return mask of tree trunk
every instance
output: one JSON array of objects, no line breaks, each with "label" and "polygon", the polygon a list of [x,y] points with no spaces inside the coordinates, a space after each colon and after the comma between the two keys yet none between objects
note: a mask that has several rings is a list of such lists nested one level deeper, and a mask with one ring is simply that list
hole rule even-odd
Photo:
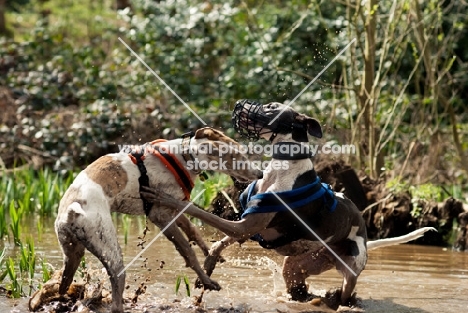
[{"label": "tree trunk", "polygon": [[376,106],[373,87],[375,74],[375,63],[376,19],[377,14],[376,12],[378,0],[368,0],[366,4],[366,10],[367,14],[365,24],[365,39],[364,58],[365,60],[363,77],[360,94],[359,96],[361,108],[363,111],[365,132],[363,139],[367,137],[367,142],[368,164],[371,177],[375,178],[379,175],[380,169],[378,165],[376,153],[377,153],[376,140],[377,131],[375,128],[375,106]]},{"label": "tree trunk", "polygon": [[5,35],[7,34],[6,23],[5,15],[6,7],[6,0],[0,0],[0,35]]}]

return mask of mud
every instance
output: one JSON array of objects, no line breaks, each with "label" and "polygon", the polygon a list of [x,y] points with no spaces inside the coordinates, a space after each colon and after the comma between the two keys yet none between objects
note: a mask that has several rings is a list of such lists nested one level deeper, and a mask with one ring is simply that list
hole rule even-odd
[{"label": "mud", "polygon": [[[369,253],[369,263],[358,279],[356,304],[353,308],[339,307],[336,311],[328,307],[326,298],[332,300],[337,297],[336,289],[341,283],[341,275],[332,270],[308,279],[309,292],[322,298],[303,303],[289,300],[285,290],[280,267],[283,258],[271,251],[267,251],[254,242],[247,242],[241,246],[235,244],[224,252],[226,262],[219,264],[212,277],[222,285],[222,291],[205,291],[200,302],[201,290],[192,288],[195,276],[184,266],[184,262],[168,239],[162,238],[156,241],[137,262],[128,269],[124,305],[125,312],[140,313],[186,312],[191,313],[258,313],[355,312],[378,313],[384,312],[401,313],[454,313],[467,312],[468,273],[466,269],[468,255],[436,247],[413,245],[404,245],[376,250]],[[77,286],[84,286],[85,293],[76,293],[75,298],[53,298],[39,308],[40,312],[108,312],[110,299],[108,278],[97,259],[87,253],[86,258],[88,276],[81,277],[81,271],[75,277]],[[11,299],[0,294],[0,313],[28,312],[29,298]],[[59,269],[62,259],[56,243],[49,237],[36,247],[40,254],[47,250],[48,260]],[[142,248],[136,246],[141,229],[133,227],[134,231],[129,236],[129,244],[122,247],[127,265]],[[175,278],[185,273],[189,276],[191,296],[187,295],[184,285],[175,293]],[[205,238],[215,240],[219,238],[211,233],[205,233]],[[155,236],[157,231],[151,230],[149,237]],[[164,268],[160,268],[161,261],[165,262]]]}]

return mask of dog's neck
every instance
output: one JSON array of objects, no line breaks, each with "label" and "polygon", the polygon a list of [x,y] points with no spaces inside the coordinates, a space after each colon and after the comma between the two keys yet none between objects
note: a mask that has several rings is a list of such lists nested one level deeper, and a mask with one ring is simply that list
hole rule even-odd
[{"label": "dog's neck", "polygon": [[[306,172],[314,169],[312,159],[308,157],[306,158],[285,160],[281,158],[277,158],[273,154],[272,160],[264,171],[264,175],[263,179],[259,181],[257,192],[266,192],[270,190],[283,191],[291,190],[296,182],[297,177]],[[278,134],[272,142],[273,145],[283,143],[302,144],[293,140],[290,134]],[[286,162],[281,164],[286,166],[278,166],[278,162]]]},{"label": "dog's neck", "polygon": [[293,142],[277,142],[274,146],[272,157],[273,159],[282,160],[296,160],[309,159],[313,157],[312,153],[307,145],[299,143]]}]

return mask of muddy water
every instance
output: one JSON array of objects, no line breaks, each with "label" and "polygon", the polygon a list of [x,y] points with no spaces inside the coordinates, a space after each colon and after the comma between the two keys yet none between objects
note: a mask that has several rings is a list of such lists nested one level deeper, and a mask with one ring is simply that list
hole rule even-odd
[{"label": "muddy water", "polygon": [[[288,301],[279,271],[282,259],[273,252],[262,249],[255,243],[251,242],[230,247],[223,254],[227,262],[219,265],[212,277],[224,288],[218,292],[206,292],[199,307],[205,310],[198,309],[194,303],[194,296],[199,296],[201,291],[192,289],[195,276],[191,270],[184,267],[183,259],[179,256],[170,242],[162,236],[127,270],[127,280],[128,288],[125,293],[126,299],[131,299],[136,289],[144,282],[147,291],[139,297],[136,304],[126,303],[126,312],[265,312],[334,312],[323,306],[314,306],[309,303],[299,303]],[[363,312],[412,312],[416,313],[433,312],[457,313],[468,312],[468,254],[454,252],[437,247],[429,247],[410,245],[402,245],[397,247],[383,248],[369,253],[369,261],[365,271],[360,276],[357,287],[358,297],[362,299]],[[53,230],[53,221],[45,221],[42,236],[31,230],[36,239],[36,249],[39,254],[46,256],[48,262],[60,269],[62,259]],[[125,264],[129,264],[141,250],[137,245],[145,224],[143,219],[132,219],[129,227],[128,244],[124,244],[123,224],[119,216],[116,220],[125,258]],[[331,288],[340,287],[341,279],[337,271],[329,271],[317,277],[309,278],[308,282],[313,293],[320,294]],[[11,300],[0,296],[0,312],[27,312],[27,299]],[[87,264],[94,282],[101,280],[108,284],[106,276],[101,270],[100,263],[91,255],[87,253]],[[178,275],[186,275],[190,278],[192,297],[187,297],[184,285],[179,289],[179,294],[175,294],[175,284]],[[206,240],[218,240],[221,235],[212,229],[204,229]],[[147,235],[147,244],[159,231],[151,226],[151,230]],[[8,250],[12,255],[15,250]]]}]

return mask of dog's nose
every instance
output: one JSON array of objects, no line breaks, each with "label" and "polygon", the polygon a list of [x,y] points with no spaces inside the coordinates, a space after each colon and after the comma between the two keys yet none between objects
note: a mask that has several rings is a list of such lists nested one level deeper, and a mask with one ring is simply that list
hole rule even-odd
[{"label": "dog's nose", "polygon": [[263,177],[263,171],[258,171],[257,177],[258,179],[262,179]]}]

